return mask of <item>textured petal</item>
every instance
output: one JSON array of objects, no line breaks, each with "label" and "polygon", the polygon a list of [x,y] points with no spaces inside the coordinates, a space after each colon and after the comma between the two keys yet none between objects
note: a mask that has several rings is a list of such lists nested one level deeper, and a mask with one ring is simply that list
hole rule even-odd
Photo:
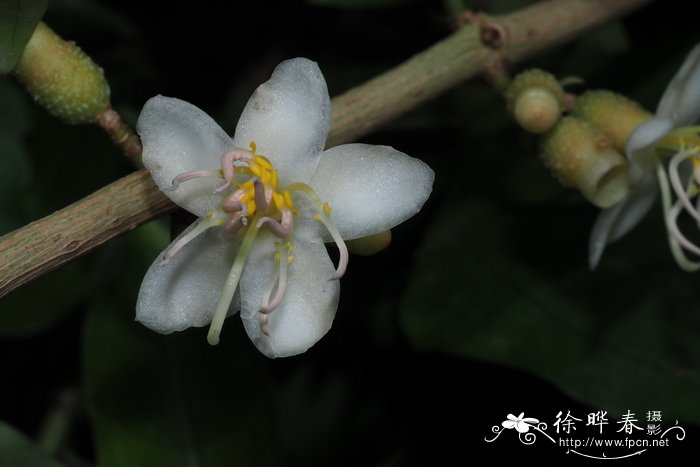
[{"label": "textured petal", "polygon": [[[232,141],[213,119],[197,107],[182,100],[161,96],[157,96],[146,102],[138,119],[137,128],[143,144],[143,163],[161,190],[171,188],[173,178],[182,173],[196,170],[219,169],[221,155],[233,146]],[[221,196],[212,194],[213,190],[222,184],[222,180],[214,177],[207,177],[183,182],[177,190],[165,192],[175,203],[200,217],[218,206],[221,201]]]},{"label": "textured petal", "polygon": [[257,241],[244,270],[240,283],[241,297],[241,316],[246,331],[253,342],[262,353],[271,358],[295,355],[304,352],[324,336],[331,326],[337,309],[340,288],[338,280],[329,281],[328,278],[335,270],[323,243],[307,243],[294,240],[294,253],[295,259],[289,266],[289,276],[284,297],[280,306],[268,315],[269,336],[264,335],[260,330],[259,311],[263,294],[273,270],[273,255],[275,251],[271,241]]},{"label": "textured petal", "polygon": [[323,150],[330,123],[330,100],[325,80],[316,63],[303,57],[282,62],[275,69],[270,80],[258,87],[248,102],[237,125],[234,141],[237,147],[247,147],[251,141],[255,141],[258,152],[271,160],[278,171],[283,185],[296,181],[307,181],[314,169],[320,154]]},{"label": "textured petal", "polygon": [[610,243],[620,238],[637,225],[652,206],[657,192],[657,186],[654,177],[648,177],[644,183],[637,186],[624,201],[611,208],[602,210],[597,219],[592,230],[589,242],[589,264],[591,269],[595,268],[599,262],[606,246]]},{"label": "textured petal", "polygon": [[656,116],[671,119],[675,126],[686,126],[695,123],[700,116],[700,43],[691,50],[680,69],[668,85],[657,107]]},{"label": "textured petal", "polygon": [[653,164],[653,145],[673,130],[673,122],[666,118],[656,117],[641,124],[633,131],[628,140],[625,148],[630,164],[630,183],[633,189],[642,179],[650,178],[655,178],[655,174]]},{"label": "textured petal", "polygon": [[[227,277],[240,243],[236,238],[223,238],[222,229],[212,228],[192,240],[165,265],[161,265],[162,255],[157,257],[147,272],[141,286],[136,307],[136,319],[151,329],[161,333],[180,331],[193,326],[197,327],[209,324],[224,283]],[[238,310],[238,298],[234,298],[229,314]],[[184,231],[180,238],[192,229],[198,221]]]},{"label": "textured petal", "polygon": [[332,210],[331,218],[340,232],[345,240],[371,235],[392,228],[417,213],[430,194],[434,178],[434,172],[422,161],[408,156],[390,147],[361,144],[350,144],[334,147],[324,152],[310,183],[322,200],[328,202]]}]

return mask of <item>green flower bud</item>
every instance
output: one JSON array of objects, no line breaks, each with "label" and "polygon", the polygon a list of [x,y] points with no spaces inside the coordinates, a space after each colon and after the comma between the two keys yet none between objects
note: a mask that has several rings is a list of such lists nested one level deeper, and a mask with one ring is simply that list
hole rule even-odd
[{"label": "green flower bud", "polygon": [[586,122],[576,117],[565,117],[544,137],[542,158],[545,164],[563,185],[578,188],[587,199],[600,208],[608,208],[622,200],[629,190],[628,171],[627,161],[619,152],[614,149],[611,142],[602,132]]},{"label": "green flower bud", "polygon": [[615,149],[624,152],[627,140],[634,129],[640,124],[650,119],[653,115],[644,109],[640,105],[624,96],[605,90],[587,91],[577,99],[573,114],[578,117],[584,119],[604,132],[611,141]]},{"label": "green flower bud", "polygon": [[100,113],[108,108],[110,91],[102,69],[91,60],[74,42],[65,41],[57,35],[44,23],[40,22],[31,37],[15,70],[16,76],[36,101],[47,109],[50,113],[68,123],[86,123],[95,121]]},{"label": "green flower bud", "polygon": [[391,242],[392,237],[391,230],[387,230],[367,237],[363,237],[352,240],[346,242],[349,251],[355,254],[363,256],[370,256],[378,253],[388,247]]},{"label": "green flower bud", "polygon": [[513,114],[516,120],[523,128],[534,133],[542,133],[548,131],[562,116],[564,92],[554,76],[542,70],[532,69],[519,74],[513,81],[506,92],[506,98],[509,109]]}]

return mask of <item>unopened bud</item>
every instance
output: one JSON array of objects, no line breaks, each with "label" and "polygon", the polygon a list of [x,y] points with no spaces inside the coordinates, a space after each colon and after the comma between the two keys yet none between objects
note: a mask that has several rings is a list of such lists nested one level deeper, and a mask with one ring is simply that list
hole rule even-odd
[{"label": "unopened bud", "polygon": [[562,113],[564,92],[554,76],[542,70],[534,69],[521,73],[513,80],[506,93],[506,98],[509,108],[516,120],[524,129],[536,133],[542,133],[551,129],[560,118]]},{"label": "unopened bud", "polygon": [[652,114],[645,110],[640,105],[624,96],[610,91],[597,90],[586,92],[577,99],[573,114],[587,121],[604,132],[611,141],[615,149],[624,152],[626,143],[630,135],[638,125],[652,118]]},{"label": "unopened bud", "polygon": [[377,234],[352,240],[346,242],[349,252],[363,256],[368,256],[373,255],[387,248],[391,242],[392,235],[391,234],[391,230],[387,230]]},{"label": "unopened bud", "polygon": [[109,107],[109,87],[104,77],[103,70],[90,59],[75,43],[66,41],[57,35],[44,23],[40,22],[31,37],[15,70],[15,74],[35,100],[52,114],[68,123],[85,123],[95,121],[101,112]]},{"label": "unopened bud", "polygon": [[607,208],[616,204],[624,198],[629,188],[627,160],[613,148],[612,143],[603,133],[584,121],[575,117],[564,117],[544,138],[542,159],[563,185],[578,188],[587,199],[600,208]]}]

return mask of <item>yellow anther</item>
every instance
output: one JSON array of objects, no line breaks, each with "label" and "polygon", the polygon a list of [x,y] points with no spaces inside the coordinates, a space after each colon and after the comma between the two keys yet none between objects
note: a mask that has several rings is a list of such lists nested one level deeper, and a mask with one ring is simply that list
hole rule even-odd
[{"label": "yellow anther", "polygon": [[296,209],[292,209],[292,214],[295,216],[299,216],[300,214],[300,212]]},{"label": "yellow anther", "polygon": [[272,171],[273,167],[269,160],[265,157],[264,156],[256,155],[254,159],[255,163],[261,166],[268,171]]},{"label": "yellow anther", "polygon": [[294,206],[293,200],[291,194],[288,190],[284,190],[283,194],[285,203],[287,207],[291,209],[295,207]]},{"label": "yellow anther", "polygon": [[274,256],[274,259],[276,263],[278,263],[280,262],[280,258],[281,258],[279,253],[277,252],[275,252],[273,256]]},{"label": "yellow anther", "polygon": [[323,211],[326,215],[330,215],[331,213],[331,209],[328,203],[326,202],[324,202],[322,207]]},{"label": "yellow anther", "polygon": [[259,165],[255,164],[252,164],[250,167],[250,171],[256,176],[259,178],[261,178],[263,171],[262,173],[262,169]]},{"label": "yellow anther", "polygon": [[295,256],[290,255],[287,257],[288,263],[288,264],[293,262],[295,258]]},{"label": "yellow anther", "polygon": [[288,241],[286,246],[288,251],[291,252],[293,249],[292,243]]},{"label": "yellow anther", "polygon": [[257,145],[256,145],[255,141],[251,141],[249,144],[249,146],[251,150],[252,154],[255,154],[257,149]]},{"label": "yellow anther", "polygon": [[271,173],[270,185],[271,185],[274,190],[276,190],[278,188],[278,184],[279,180],[278,177],[278,173],[276,170],[272,170]]},{"label": "yellow anther", "polygon": [[322,220],[321,219],[321,218],[320,214],[316,214],[313,216],[313,220],[318,221]]},{"label": "yellow anther", "polygon": [[273,192],[272,196],[275,207],[279,210],[281,210],[284,206],[284,200],[282,195],[277,192]]}]

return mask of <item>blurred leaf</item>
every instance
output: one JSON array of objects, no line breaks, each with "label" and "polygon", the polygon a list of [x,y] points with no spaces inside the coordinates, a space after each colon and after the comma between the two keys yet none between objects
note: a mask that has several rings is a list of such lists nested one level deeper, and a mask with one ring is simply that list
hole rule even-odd
[{"label": "blurred leaf", "polygon": [[61,467],[61,464],[50,458],[50,456],[39,448],[23,435],[10,426],[0,420],[0,465],[10,467]]},{"label": "blurred leaf", "polygon": [[3,109],[0,113],[0,133],[5,133],[11,135],[16,135],[20,136],[27,133],[31,124],[27,102],[24,94],[16,83],[6,77],[0,80],[0,109]]},{"label": "blurred leaf", "polygon": [[43,16],[47,6],[47,0],[0,0],[0,74],[5,74],[12,71],[21,57],[25,47],[38,23]]},{"label": "blurred leaf", "polygon": [[266,358],[259,355],[244,333],[237,317],[230,318],[223,343],[213,348],[206,343],[204,328],[165,336],[152,332],[133,320],[133,309],[119,310],[106,304],[96,306],[87,324],[85,338],[85,359],[86,389],[95,433],[99,465],[103,467],[131,467],[165,465],[172,467],[237,465],[256,466],[277,465],[276,425],[273,416],[273,399]]},{"label": "blurred leaf", "polygon": [[[669,419],[700,420],[700,375],[696,367],[700,357],[700,301],[694,279],[679,271],[674,271],[670,260],[660,263],[649,254],[650,235],[640,236],[642,256],[630,235],[626,239],[629,250],[622,263],[609,253],[604,267],[592,274],[586,267],[584,258],[574,253],[585,248],[586,225],[575,211],[551,209],[542,215],[541,208],[501,208],[489,201],[469,201],[446,208],[437,217],[417,258],[414,275],[402,303],[401,322],[410,340],[420,350],[433,350],[523,368],[556,384],[565,392],[594,407],[617,413],[631,407],[663,410]],[[660,238],[656,248],[664,249]]]},{"label": "blurred leaf", "polygon": [[28,161],[28,157],[24,147],[19,137],[5,134],[0,129],[0,214],[0,235],[15,229],[24,223],[24,217],[22,211],[22,204],[18,201],[23,199],[29,186],[32,171]]},{"label": "blurred leaf", "polygon": [[308,0],[311,4],[320,6],[361,10],[387,7],[414,2],[416,0]]},{"label": "blurred leaf", "polygon": [[483,11],[489,14],[504,14],[511,13],[515,11],[529,6],[540,1],[541,0],[469,0],[467,3],[471,9],[478,11]]},{"label": "blurred leaf", "polygon": [[0,300],[0,337],[25,337],[39,333],[47,329],[74,311],[79,304],[86,298],[87,284],[87,279],[79,268],[77,264],[69,264],[22,287]]},{"label": "blurred leaf", "polygon": [[110,33],[116,33],[126,38],[132,38],[138,33],[132,20],[110,5],[92,0],[52,0],[47,15],[51,22],[60,26],[57,30],[65,31],[70,34],[87,32]]}]

